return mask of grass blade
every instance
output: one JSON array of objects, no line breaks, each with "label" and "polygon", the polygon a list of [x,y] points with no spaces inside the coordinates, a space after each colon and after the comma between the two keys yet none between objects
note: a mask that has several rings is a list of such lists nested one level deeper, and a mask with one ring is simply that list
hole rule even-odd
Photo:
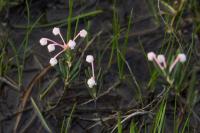
[{"label": "grass blade", "polygon": [[118,121],[117,125],[118,129],[118,133],[122,133],[122,126],[121,119],[121,115],[122,114],[118,113]]},{"label": "grass blade", "polygon": [[131,120],[130,129],[130,133],[139,133],[137,131],[136,124],[132,121]]},{"label": "grass blade", "polygon": [[38,116],[41,121],[42,124],[46,130],[50,133],[52,133],[52,132],[47,123],[45,119],[40,111],[33,98],[31,96],[31,101],[36,113],[37,113]]},{"label": "grass blade", "polygon": [[72,110],[70,114],[70,115],[67,120],[67,124],[65,129],[65,133],[68,133],[68,129],[69,130],[72,118],[72,116],[76,107],[76,103],[74,103]]}]

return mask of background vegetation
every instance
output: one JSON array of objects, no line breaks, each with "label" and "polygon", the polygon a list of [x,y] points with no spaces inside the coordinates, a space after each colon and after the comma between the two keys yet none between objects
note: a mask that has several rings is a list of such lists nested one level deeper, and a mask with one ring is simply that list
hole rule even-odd
[{"label": "background vegetation", "polygon": [[[84,132],[94,133],[113,132],[124,133],[128,132],[133,133],[198,133],[200,130],[200,97],[199,93],[200,79],[199,75],[200,69],[199,55],[200,45],[200,2],[196,0],[115,0],[54,0],[50,1],[44,0],[0,0],[0,95],[0,132],[5,133],[41,132],[80,133]],[[67,41],[75,35],[80,30],[84,28],[88,31],[88,35],[86,39],[80,41],[77,48],[73,51],[66,52],[59,60],[59,65],[52,67],[48,64],[51,57],[46,48],[41,46],[39,43],[40,38],[44,37],[55,38],[51,31],[53,27],[60,27],[61,30]],[[147,53],[151,51],[165,55],[168,63],[171,63],[178,53],[184,53],[188,56],[185,64],[178,64],[172,74],[168,77],[161,72],[153,63],[148,61]],[[97,77],[97,87],[90,89],[87,85],[87,80],[90,76],[90,67],[85,61],[86,54],[92,54],[95,58],[95,73]]]}]

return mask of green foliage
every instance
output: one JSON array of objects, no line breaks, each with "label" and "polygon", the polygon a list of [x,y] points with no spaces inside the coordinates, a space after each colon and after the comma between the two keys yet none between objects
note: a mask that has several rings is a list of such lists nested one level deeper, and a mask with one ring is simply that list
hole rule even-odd
[{"label": "green foliage", "polygon": [[167,103],[166,105],[166,101],[167,100],[163,99],[158,111],[156,114],[156,116],[154,120],[154,123],[152,127],[152,131],[150,132],[155,133],[159,133],[163,132],[164,128],[164,123],[165,117],[166,107]]},{"label": "green foliage", "polygon": [[[113,7],[114,5],[113,14],[113,35],[111,48],[112,48],[110,56],[109,64],[108,66],[110,67],[115,56],[114,56],[116,53],[117,60],[118,70],[119,78],[122,79],[124,78],[124,68],[125,62],[124,64],[123,58],[125,58],[127,49],[129,34],[132,22],[132,20],[133,10],[131,10],[128,21],[127,28],[125,35],[124,41],[123,44],[120,44],[119,41],[122,29],[121,30],[120,22],[118,14],[116,10],[115,3],[116,2],[115,0]],[[121,55],[119,52],[117,51],[121,51]]]},{"label": "green foliage", "polygon": [[81,63],[82,62],[79,58],[79,60],[75,60],[74,57],[74,56],[71,52],[67,51],[64,56],[63,59],[60,60],[59,65],[59,70],[61,75],[62,75],[65,85],[65,86],[70,84],[70,82],[74,80],[77,76],[79,74]]},{"label": "green foliage", "polygon": [[183,126],[181,133],[185,133],[186,131],[186,127],[190,128],[189,127],[190,118],[190,114],[189,114]]},{"label": "green foliage", "polygon": [[6,37],[3,38],[3,36],[0,40],[0,48],[1,46],[0,53],[0,77],[5,76],[3,75],[7,75],[6,74],[9,69],[9,62],[10,62],[12,58],[9,60],[8,59],[6,51],[7,42],[8,38]]},{"label": "green foliage", "polygon": [[118,122],[117,123],[118,133],[122,133],[122,128],[123,130],[121,120],[121,115],[122,114],[118,113]]},{"label": "green foliage", "polygon": [[0,13],[3,9],[4,10],[10,6],[14,6],[18,5],[19,1],[20,0],[0,0]]},{"label": "green foliage", "polygon": [[69,10],[68,21],[67,34],[67,40],[68,42],[71,37],[71,26],[72,20],[73,6],[73,0],[69,0]]},{"label": "green foliage", "polygon": [[195,88],[197,80],[196,77],[196,71],[193,71],[192,76],[190,81],[189,86],[187,90],[187,103],[188,107],[192,109],[196,103],[197,101],[198,94],[196,93],[198,93],[196,89]]},{"label": "green foliage", "polygon": [[51,129],[48,125],[46,121],[39,108],[32,97],[31,96],[31,101],[36,113],[37,113],[38,116],[41,122],[44,127],[49,133],[53,133]]},{"label": "green foliage", "polygon": [[0,0],[0,11],[4,8],[7,3],[7,0]]},{"label": "green foliage", "polygon": [[16,64],[17,64],[18,80],[18,85],[21,86],[22,86],[23,78],[23,73],[24,69],[25,61],[27,57],[30,53],[30,48],[28,47],[29,41],[29,37],[33,30],[40,20],[42,16],[39,17],[33,24],[30,24],[30,8],[29,7],[28,1],[26,1],[27,18],[27,22],[29,26],[29,23],[30,25],[30,27],[27,27],[25,36],[23,40],[22,41],[20,46],[17,46],[12,40],[8,40],[13,52],[14,52],[15,56]]},{"label": "green foliage", "polygon": [[68,118],[66,119],[65,117],[62,123],[62,125],[60,133],[68,133],[69,132],[70,124],[71,126],[72,117],[76,107],[76,103],[74,103],[73,107]]},{"label": "green foliage", "polygon": [[134,121],[131,121],[130,128],[130,132],[128,133],[138,133],[139,132],[136,125]]}]

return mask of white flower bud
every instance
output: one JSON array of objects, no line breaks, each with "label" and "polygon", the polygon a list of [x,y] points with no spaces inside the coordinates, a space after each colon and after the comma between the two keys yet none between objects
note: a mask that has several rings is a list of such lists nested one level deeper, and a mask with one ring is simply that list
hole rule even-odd
[{"label": "white flower bud", "polygon": [[94,88],[92,87],[96,85],[96,82],[94,78],[95,77],[90,77],[92,78],[88,79],[87,83],[89,87],[90,88]]},{"label": "white flower bud", "polygon": [[87,31],[84,29],[82,29],[79,34],[81,35],[79,36],[85,38],[87,35]]},{"label": "white flower bud", "polygon": [[41,38],[40,41],[39,41],[42,46],[48,45],[47,44],[47,39],[45,38]]},{"label": "white flower bud", "polygon": [[86,62],[91,63],[94,61],[94,57],[91,55],[87,55],[86,60]]},{"label": "white flower bud", "polygon": [[56,58],[51,58],[49,64],[50,62],[51,66],[55,66],[58,62]]},{"label": "white flower bud", "polygon": [[54,27],[52,31],[53,34],[56,35],[60,34],[60,29],[56,27]]},{"label": "white flower bud", "polygon": [[157,58],[158,62],[160,63],[164,63],[165,61],[165,56],[161,54],[162,55],[158,55]]},{"label": "white flower bud", "polygon": [[153,61],[154,58],[156,58],[156,54],[153,52],[149,52],[147,55],[147,57],[149,61]]},{"label": "white flower bud", "polygon": [[184,62],[186,61],[186,55],[183,53],[182,53],[178,55],[179,61],[183,63]]},{"label": "white flower bud", "polygon": [[49,44],[47,47],[49,52],[51,52],[55,50],[55,45],[53,44]]},{"label": "white flower bud", "polygon": [[72,40],[69,40],[68,45],[70,48],[70,49],[74,49],[76,45],[76,42]]}]

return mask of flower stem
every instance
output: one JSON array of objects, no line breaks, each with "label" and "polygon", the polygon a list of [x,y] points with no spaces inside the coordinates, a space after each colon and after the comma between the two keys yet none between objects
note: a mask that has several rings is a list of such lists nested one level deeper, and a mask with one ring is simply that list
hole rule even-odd
[{"label": "flower stem", "polygon": [[171,65],[169,69],[170,74],[171,72],[179,60],[179,57],[177,57],[173,63]]},{"label": "flower stem", "polygon": [[94,63],[93,62],[91,63],[92,67],[92,74],[94,79],[95,79],[94,68]]}]

